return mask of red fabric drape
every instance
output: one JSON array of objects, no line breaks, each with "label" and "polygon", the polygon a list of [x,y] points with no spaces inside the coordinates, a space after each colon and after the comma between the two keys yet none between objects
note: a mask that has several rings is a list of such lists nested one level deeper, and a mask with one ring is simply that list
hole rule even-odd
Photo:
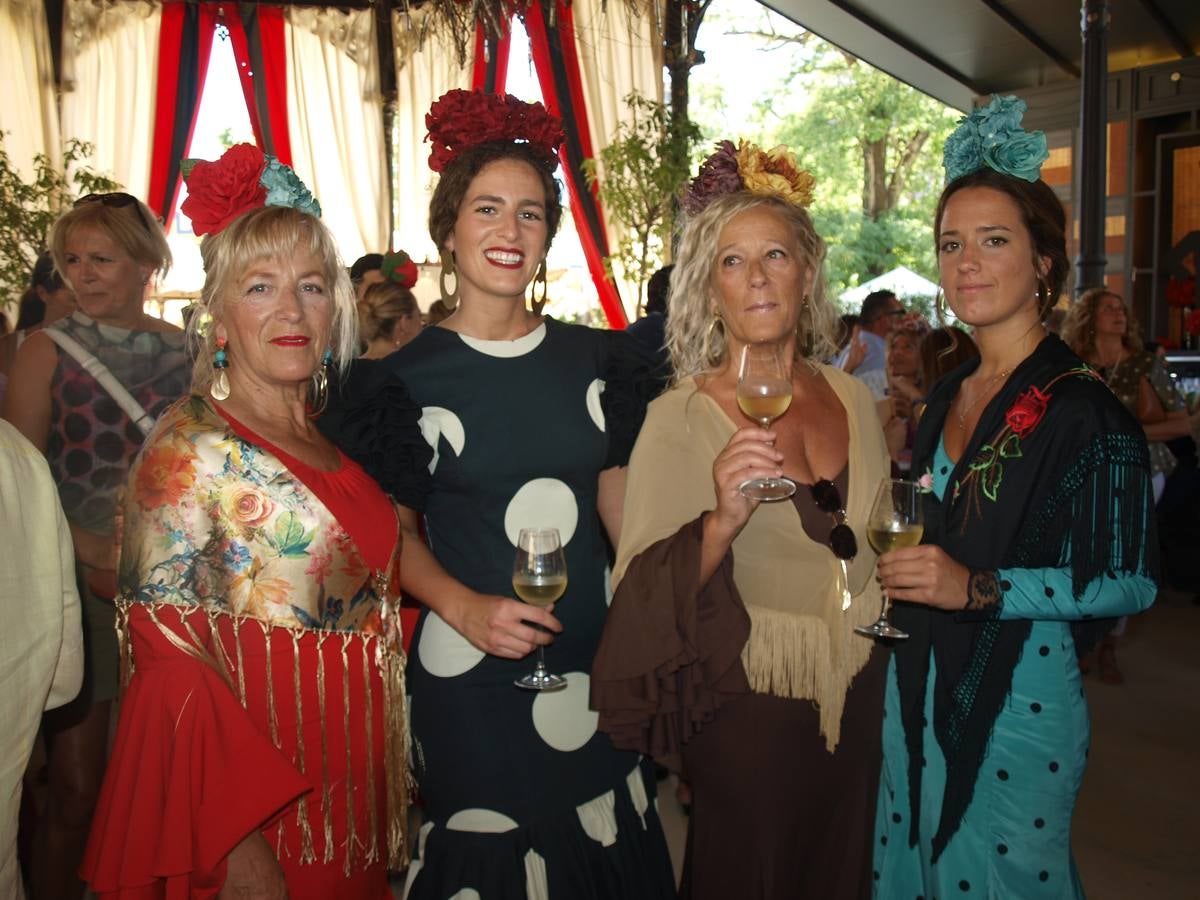
[{"label": "red fabric drape", "polygon": [[167,2],[163,8],[160,35],[153,150],[148,203],[169,229],[174,213],[180,182],[179,162],[189,147],[203,90],[217,18],[217,7],[207,4],[191,7],[185,2]]},{"label": "red fabric drape", "polygon": [[248,22],[241,13],[225,16],[224,21],[228,28],[242,89],[257,145],[287,165],[291,165],[290,139],[288,130],[286,48],[282,7],[257,6],[248,10]]},{"label": "red fabric drape", "polygon": [[489,41],[483,26],[477,24],[472,75],[472,89],[495,94],[505,93],[506,80],[511,47],[511,34],[506,32],[501,38]]},{"label": "red fabric drape", "polygon": [[531,52],[547,109],[562,117],[569,137],[559,153],[577,230],[601,305],[612,328],[623,329],[628,323],[616,286],[606,270],[604,260],[609,253],[597,188],[589,186],[582,170],[582,160],[595,157],[589,129],[574,37],[574,25],[570,6],[557,0],[556,25],[553,35],[548,31],[545,13],[539,0],[533,0],[525,17],[525,24],[530,40]]}]

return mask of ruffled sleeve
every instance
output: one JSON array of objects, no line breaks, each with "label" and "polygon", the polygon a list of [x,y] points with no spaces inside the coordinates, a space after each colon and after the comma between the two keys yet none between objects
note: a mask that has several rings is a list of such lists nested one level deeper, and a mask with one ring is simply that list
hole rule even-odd
[{"label": "ruffled sleeve", "polygon": [[639,343],[623,331],[604,332],[604,348],[603,377],[606,385],[600,399],[609,440],[608,451],[604,467],[608,468],[627,465],[645,416],[647,405],[661,393],[665,387],[670,373],[662,358]]},{"label": "ruffled sleeve", "polygon": [[129,637],[137,668],[123,699],[118,729],[81,871],[95,893],[102,897],[132,898],[169,896],[212,897],[224,882],[225,857],[243,838],[268,824],[311,785],[258,730],[214,665],[181,647],[195,648],[194,640],[207,641],[205,617],[193,616],[185,627],[179,610],[161,605],[153,615],[145,604],[135,603],[129,607]]},{"label": "ruffled sleeve", "polygon": [[636,750],[682,772],[682,747],[725,702],[750,692],[740,653],[750,634],[750,621],[734,583],[732,554],[727,554],[717,571],[702,588],[698,583],[702,534],[702,517],[683,526],[675,535],[653,544],[631,561],[616,591],[592,668],[590,706],[599,712],[599,729],[608,733],[615,747]]},{"label": "ruffled sleeve", "polygon": [[332,390],[326,412],[317,421],[319,429],[353,459],[400,504],[416,510],[423,510],[431,485],[429,466],[433,453],[420,431],[421,410],[412,400],[402,380],[382,362],[362,360],[355,362],[346,377]]}]

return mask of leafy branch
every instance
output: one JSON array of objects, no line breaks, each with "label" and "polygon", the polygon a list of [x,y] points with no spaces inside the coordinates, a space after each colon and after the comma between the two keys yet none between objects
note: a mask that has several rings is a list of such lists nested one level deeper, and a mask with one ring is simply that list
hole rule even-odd
[{"label": "leafy branch", "polygon": [[598,159],[585,160],[584,169],[590,185],[597,186],[609,216],[625,228],[625,235],[619,242],[615,253],[605,261],[610,266],[615,259],[629,278],[638,284],[637,306],[643,308],[645,285],[651,275],[663,264],[674,226],[676,198],[690,175],[692,147],[700,138],[699,128],[689,120],[674,121],[667,106],[634,92],[623,99],[633,113],[633,121],[619,126],[611,142],[600,151]]}]

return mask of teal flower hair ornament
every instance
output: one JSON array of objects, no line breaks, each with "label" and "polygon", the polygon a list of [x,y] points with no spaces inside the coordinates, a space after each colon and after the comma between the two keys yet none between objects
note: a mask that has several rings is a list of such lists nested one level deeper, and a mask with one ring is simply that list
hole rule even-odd
[{"label": "teal flower hair ornament", "polygon": [[266,205],[290,207],[320,218],[321,208],[319,203],[293,170],[268,153],[266,157],[266,165],[259,182],[267,189]]},{"label": "teal flower hair ornament", "polygon": [[1027,132],[1021,128],[1021,121],[1027,107],[1024,101],[1011,96],[996,96],[985,106],[977,108],[961,119],[957,128],[946,141],[943,153],[943,164],[947,183],[986,167],[1029,182],[1039,179],[1041,165],[1049,156],[1044,131]]}]

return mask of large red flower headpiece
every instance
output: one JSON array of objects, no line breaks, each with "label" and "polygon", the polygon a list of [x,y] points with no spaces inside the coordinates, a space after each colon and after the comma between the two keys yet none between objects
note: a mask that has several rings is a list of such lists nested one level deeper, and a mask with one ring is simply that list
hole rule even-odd
[{"label": "large red flower headpiece", "polygon": [[191,220],[194,233],[200,236],[221,231],[242,213],[266,205],[267,190],[260,180],[268,162],[259,147],[244,142],[231,147],[216,161],[196,160],[184,174],[189,193],[180,210]]},{"label": "large red flower headpiece", "polygon": [[462,153],[472,147],[491,142],[521,142],[531,144],[552,161],[565,138],[560,118],[551,114],[539,103],[527,103],[507,94],[500,95],[457,89],[448,92],[434,102],[426,116],[427,139],[432,145],[429,164],[432,171],[441,172]]}]

